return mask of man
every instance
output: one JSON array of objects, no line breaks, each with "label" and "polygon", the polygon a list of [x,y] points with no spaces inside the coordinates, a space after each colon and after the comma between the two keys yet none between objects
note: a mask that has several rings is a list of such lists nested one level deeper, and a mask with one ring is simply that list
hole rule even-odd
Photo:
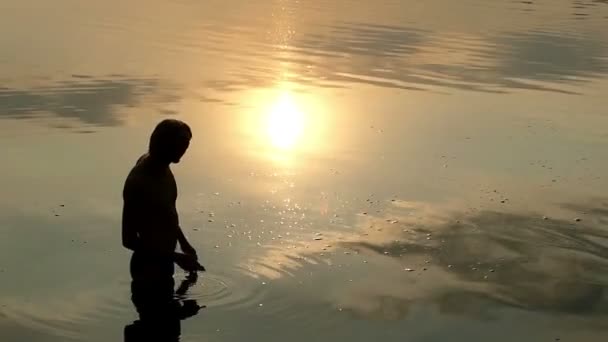
[{"label": "man", "polygon": [[[123,192],[124,204],[122,222],[122,240],[123,246],[133,251],[130,268],[133,281],[143,280],[147,282],[173,277],[175,263],[188,272],[205,271],[204,267],[199,264],[196,251],[188,241],[180,227],[176,208],[177,188],[175,180],[170,168],[170,163],[178,163],[185,153],[192,137],[191,128],[181,120],[167,119],[159,123],[152,133],[149,144],[149,152],[140,157],[126,179]],[[179,242],[182,253],[174,252]]]}]

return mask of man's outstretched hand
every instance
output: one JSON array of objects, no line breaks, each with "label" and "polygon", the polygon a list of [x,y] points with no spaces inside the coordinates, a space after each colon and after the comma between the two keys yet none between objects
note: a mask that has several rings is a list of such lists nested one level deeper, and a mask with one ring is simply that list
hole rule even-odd
[{"label": "man's outstretched hand", "polygon": [[175,253],[175,257],[174,260],[177,265],[184,270],[188,272],[205,271],[204,266],[199,263],[197,259],[196,255],[189,254]]},{"label": "man's outstretched hand", "polygon": [[187,242],[180,244],[182,252],[187,255],[193,256],[196,258],[197,258],[197,254],[196,250],[188,243]]}]

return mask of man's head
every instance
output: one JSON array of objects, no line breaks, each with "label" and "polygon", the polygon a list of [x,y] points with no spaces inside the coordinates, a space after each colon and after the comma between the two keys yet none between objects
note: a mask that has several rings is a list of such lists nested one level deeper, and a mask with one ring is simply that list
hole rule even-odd
[{"label": "man's head", "polygon": [[149,149],[150,156],[164,162],[173,163],[178,163],[188,148],[192,135],[190,127],[185,123],[181,121],[173,119],[165,119],[156,126],[150,138]]}]

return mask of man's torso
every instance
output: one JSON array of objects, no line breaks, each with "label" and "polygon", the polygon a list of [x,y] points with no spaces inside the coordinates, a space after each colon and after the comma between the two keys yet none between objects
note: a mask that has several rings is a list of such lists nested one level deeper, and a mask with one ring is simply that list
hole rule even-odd
[{"label": "man's torso", "polygon": [[163,170],[153,169],[149,163],[145,154],[138,161],[129,174],[125,183],[124,196],[126,207],[137,208],[135,218],[139,243],[147,248],[164,252],[172,252],[176,249],[178,219],[176,210],[177,188],[174,177],[169,167]]}]

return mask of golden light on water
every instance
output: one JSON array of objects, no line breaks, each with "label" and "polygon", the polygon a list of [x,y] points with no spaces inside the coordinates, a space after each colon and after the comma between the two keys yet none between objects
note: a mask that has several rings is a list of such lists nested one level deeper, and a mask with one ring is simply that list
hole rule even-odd
[{"label": "golden light on water", "polygon": [[268,137],[272,146],[282,150],[290,150],[295,148],[298,143],[302,138],[305,128],[305,116],[293,97],[290,92],[284,90],[270,107],[266,124]]},{"label": "golden light on water", "polygon": [[327,107],[320,92],[307,92],[298,91],[294,85],[287,83],[281,83],[272,88],[256,89],[245,94],[238,100],[251,105],[242,112],[239,126],[244,138],[244,144],[238,146],[246,153],[283,166],[295,167],[302,160],[311,156],[326,153],[328,146],[326,141],[328,122],[331,118],[326,111]]}]

